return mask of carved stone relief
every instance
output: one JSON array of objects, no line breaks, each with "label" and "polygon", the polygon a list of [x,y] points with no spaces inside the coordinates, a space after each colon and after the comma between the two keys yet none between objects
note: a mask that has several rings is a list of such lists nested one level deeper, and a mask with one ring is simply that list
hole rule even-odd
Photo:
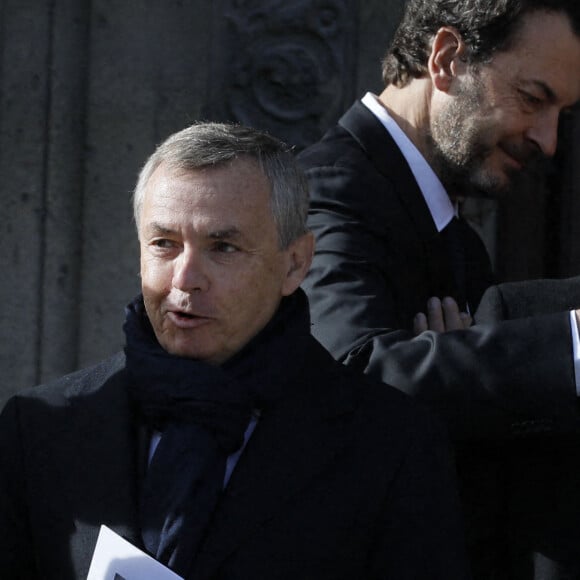
[{"label": "carved stone relief", "polygon": [[216,52],[220,61],[214,69],[221,71],[219,79],[213,78],[212,83],[220,91],[221,99],[212,99],[224,107],[221,111],[213,111],[212,117],[218,116],[268,130],[298,147],[302,147],[316,140],[340,115],[354,97],[353,66],[356,44],[356,13],[354,0],[296,0],[291,3],[281,0],[229,0],[222,3],[223,35],[222,50]]}]

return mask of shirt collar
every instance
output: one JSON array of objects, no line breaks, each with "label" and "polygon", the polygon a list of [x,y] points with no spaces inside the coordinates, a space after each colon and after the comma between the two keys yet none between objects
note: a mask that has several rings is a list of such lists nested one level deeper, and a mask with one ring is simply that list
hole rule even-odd
[{"label": "shirt collar", "polygon": [[455,214],[453,205],[441,182],[423,156],[395,121],[389,114],[386,108],[380,104],[376,95],[367,92],[361,101],[377,118],[389,133],[397,145],[408,164],[428,207],[436,227],[439,232],[451,221]]}]

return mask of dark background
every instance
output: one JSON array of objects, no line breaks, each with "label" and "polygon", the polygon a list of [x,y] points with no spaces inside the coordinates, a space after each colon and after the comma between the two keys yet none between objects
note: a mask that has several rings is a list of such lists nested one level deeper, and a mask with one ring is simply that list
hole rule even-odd
[{"label": "dark background", "polygon": [[[300,148],[316,140],[356,98],[368,91],[381,92],[380,59],[397,22],[402,0],[148,0],[0,0],[0,371],[0,403],[14,391],[89,364],[121,348],[123,307],[139,289],[137,244],[131,217],[130,196],[138,170],[159,141],[196,120],[234,120],[266,129]],[[575,223],[580,215],[580,123],[577,117],[562,124],[561,148],[556,159],[526,190],[504,202],[470,202],[467,209],[470,219],[480,229],[502,279],[570,275],[580,272],[580,235],[575,236]]]}]

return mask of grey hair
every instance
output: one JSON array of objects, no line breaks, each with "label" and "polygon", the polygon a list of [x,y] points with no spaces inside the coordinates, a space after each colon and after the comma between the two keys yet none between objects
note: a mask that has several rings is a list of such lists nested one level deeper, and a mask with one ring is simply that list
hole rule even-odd
[{"label": "grey hair", "polygon": [[163,164],[174,170],[193,171],[205,168],[224,166],[237,159],[249,158],[256,161],[271,185],[271,209],[277,229],[280,248],[285,249],[295,240],[307,232],[306,220],[308,208],[308,192],[306,180],[302,172],[298,167],[290,148],[283,142],[263,132],[239,125],[216,123],[197,123],[172,135],[160,145],[149,158],[140,172],[133,196],[134,217],[137,227],[147,184],[155,170]]}]

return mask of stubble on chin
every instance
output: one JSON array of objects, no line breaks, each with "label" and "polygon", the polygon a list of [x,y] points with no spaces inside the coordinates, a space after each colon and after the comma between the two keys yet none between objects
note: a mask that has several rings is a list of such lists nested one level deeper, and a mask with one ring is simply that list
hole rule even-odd
[{"label": "stubble on chin", "polygon": [[475,190],[492,194],[499,192],[503,187],[503,181],[485,169],[486,162],[492,154],[493,128],[481,113],[483,98],[481,85],[477,77],[473,76],[461,87],[461,91],[431,118],[429,131],[426,137],[429,151],[428,161],[450,195],[467,196]]},{"label": "stubble on chin", "polygon": [[[498,199],[528,191],[535,186],[533,182],[544,181],[549,161],[532,143],[496,143],[497,127],[487,122],[482,112],[484,98],[476,78],[473,83],[465,88],[461,94],[436,116],[432,118],[430,130],[427,136],[428,150],[430,154],[428,161],[448,192],[451,196],[478,197]],[[502,146],[508,154],[523,162],[523,167],[518,169],[507,164],[493,167],[494,152]]]}]

